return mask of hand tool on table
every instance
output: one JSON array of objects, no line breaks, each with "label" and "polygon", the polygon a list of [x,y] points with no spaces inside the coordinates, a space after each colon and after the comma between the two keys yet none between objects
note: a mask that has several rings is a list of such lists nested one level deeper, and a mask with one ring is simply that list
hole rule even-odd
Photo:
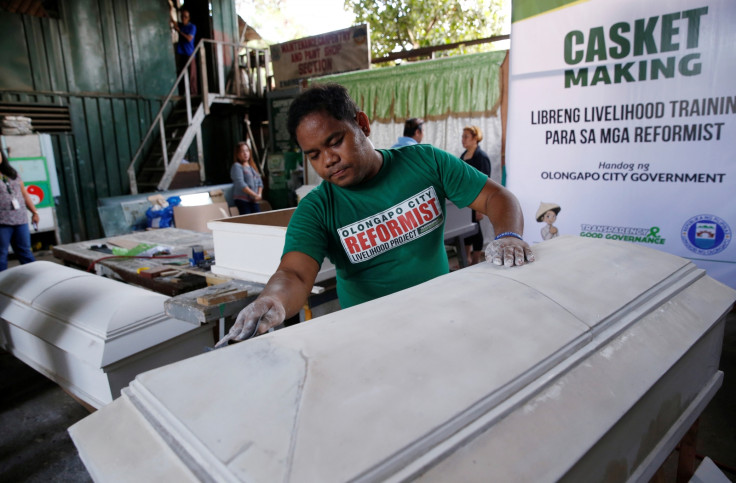
[{"label": "hand tool on table", "polygon": [[[205,352],[207,352],[224,347],[229,346],[230,342],[237,334],[232,333],[228,333],[225,337],[220,340],[214,347],[205,347]],[[246,337],[242,340],[247,340],[254,337],[256,335],[261,322],[265,314],[262,314],[258,319],[255,324],[251,333]],[[269,332],[273,331],[273,329],[269,329]]]},{"label": "hand tool on table", "polygon": [[230,302],[244,298],[248,295],[248,289],[240,289],[236,287],[228,288],[229,289],[220,290],[204,295],[197,297],[197,303],[206,306],[211,306],[223,303]]}]

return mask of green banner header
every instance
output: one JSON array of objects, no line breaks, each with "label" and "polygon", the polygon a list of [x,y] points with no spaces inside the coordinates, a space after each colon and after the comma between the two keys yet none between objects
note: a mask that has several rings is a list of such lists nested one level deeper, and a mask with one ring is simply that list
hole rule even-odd
[{"label": "green banner header", "polygon": [[569,6],[573,4],[582,3],[589,0],[513,0],[512,7],[512,23],[526,19],[535,16],[546,13],[550,11]]}]

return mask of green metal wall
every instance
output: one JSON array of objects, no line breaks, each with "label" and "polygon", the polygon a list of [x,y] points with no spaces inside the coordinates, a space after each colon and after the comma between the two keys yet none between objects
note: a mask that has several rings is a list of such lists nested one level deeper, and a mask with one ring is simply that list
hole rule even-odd
[{"label": "green metal wall", "polygon": [[237,13],[235,7],[235,2],[232,0],[212,0],[210,3],[212,7],[212,21],[213,39],[229,42],[238,42],[238,28]]},{"label": "green metal wall", "polygon": [[[10,102],[64,105],[69,107],[72,124],[72,133],[52,135],[61,195],[57,201],[57,216],[62,243],[98,238],[103,234],[97,211],[97,198],[125,195],[130,193],[126,169],[177,76],[169,24],[169,6],[167,0],[65,0],[59,3],[60,19],[40,18],[10,13],[0,8],[0,102]],[[186,6],[197,12],[201,35],[219,40],[233,41],[237,36],[237,17],[233,0],[192,0]],[[242,117],[234,113],[224,114],[209,121],[203,127],[205,142],[205,166],[208,171],[208,158],[213,158],[215,178],[221,179],[222,152],[210,156],[208,146],[222,146],[217,132],[233,132]],[[208,14],[211,2],[212,17],[204,19]]]},{"label": "green metal wall", "polygon": [[4,67],[0,80],[0,100],[4,102],[42,103],[69,106],[72,125],[71,134],[52,135],[61,194],[57,202],[57,215],[62,242],[67,242],[102,237],[97,210],[97,198],[126,194],[130,192],[126,170],[132,156],[175,78],[175,65],[168,22],[168,4],[163,1],[137,0],[69,0],[60,3],[61,18],[39,18],[0,11],[0,64]]}]

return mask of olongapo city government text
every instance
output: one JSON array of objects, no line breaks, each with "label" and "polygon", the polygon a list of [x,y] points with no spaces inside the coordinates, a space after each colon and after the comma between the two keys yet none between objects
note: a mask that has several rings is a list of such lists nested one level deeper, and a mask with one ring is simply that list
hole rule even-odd
[{"label": "olongapo city government text", "polygon": [[641,172],[625,172],[613,171],[609,172],[571,171],[542,171],[539,176],[545,180],[597,181],[622,181],[645,182],[676,183],[723,183],[727,173],[673,173],[661,172],[657,173]]}]

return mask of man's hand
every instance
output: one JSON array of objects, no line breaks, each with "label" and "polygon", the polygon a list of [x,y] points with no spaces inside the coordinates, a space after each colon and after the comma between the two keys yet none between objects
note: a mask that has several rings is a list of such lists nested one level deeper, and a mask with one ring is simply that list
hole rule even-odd
[{"label": "man's hand", "polygon": [[220,340],[215,346],[216,349],[227,345],[230,340],[241,341],[267,332],[272,328],[282,323],[285,319],[285,310],[282,304],[275,297],[263,296],[258,298],[252,303],[244,308],[239,314],[235,323],[227,335]]},{"label": "man's hand", "polygon": [[491,262],[496,265],[503,265],[507,267],[518,266],[523,265],[525,262],[530,263],[534,261],[534,256],[533,252],[526,242],[514,237],[505,237],[498,240],[495,240],[488,244],[485,250],[486,260]]},{"label": "man's hand", "polygon": [[500,184],[488,179],[475,200],[470,204],[471,208],[486,215],[491,222],[498,238],[490,243],[485,250],[486,260],[495,264],[509,267],[522,265],[526,262],[534,262],[534,255],[528,244],[523,241],[520,234],[524,224],[520,204],[514,195]]}]

